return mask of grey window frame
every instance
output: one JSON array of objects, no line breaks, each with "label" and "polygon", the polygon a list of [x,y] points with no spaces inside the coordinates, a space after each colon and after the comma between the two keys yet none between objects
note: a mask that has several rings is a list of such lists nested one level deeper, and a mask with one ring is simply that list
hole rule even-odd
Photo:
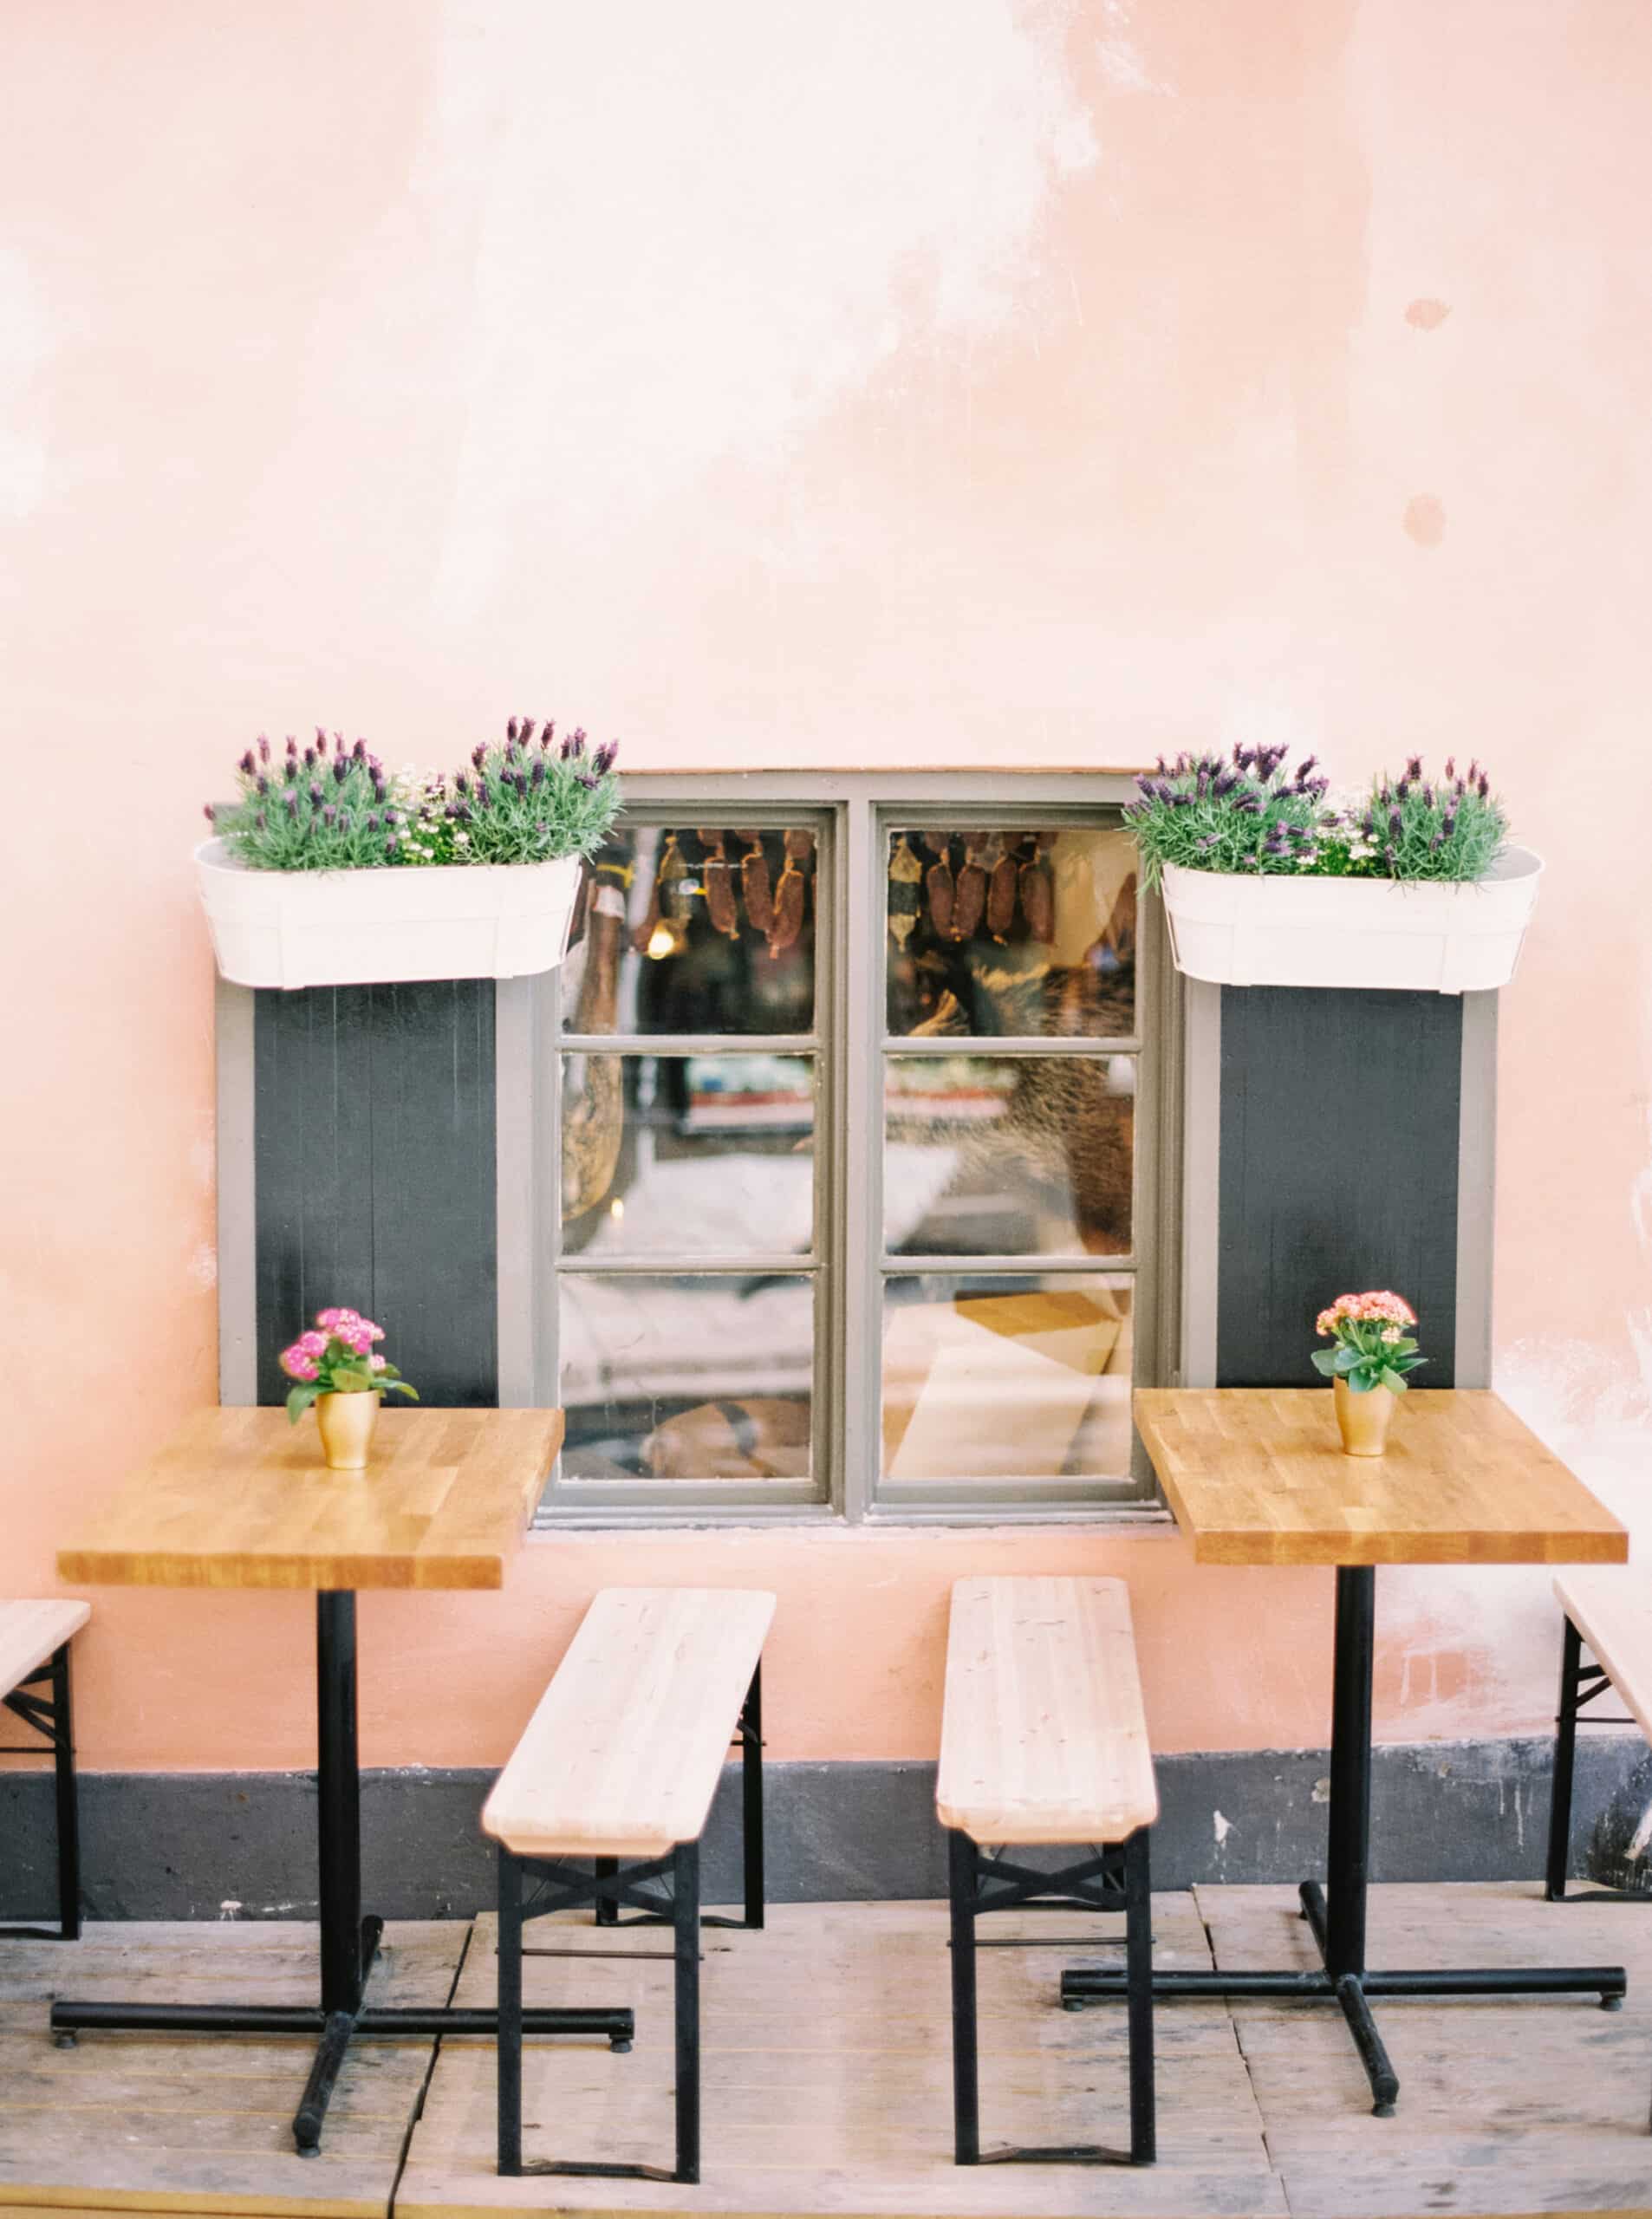
[{"label": "grey window frame", "polygon": [[[884,1056],[960,1052],[960,1042],[918,1043],[886,1035],[886,829],[937,811],[952,825],[1088,821],[1133,797],[1129,772],[797,771],[629,774],[627,809],[652,822],[699,823],[719,810],[756,824],[812,824],[821,840],[819,870],[829,890],[829,931],[816,934],[816,1025],[812,1037],[713,1036],[692,1046],[806,1053],[817,1058],[815,1417],[817,1473],[811,1481],[571,1481],[555,1473],[536,1513],[536,1528],[785,1524],[969,1525],[986,1523],[1136,1524],[1164,1515],[1138,1440],[1128,1479],[1099,1496],[1093,1481],[881,1483],[881,1288],[886,1275],[924,1269],[966,1277],[979,1259],[884,1260],[881,1244]],[[500,1404],[543,1407],[559,1399],[560,1137],[561,975],[500,983],[497,1001]],[[1134,1219],[1135,1376],[1138,1383],[1171,1383],[1179,1357],[1183,1007],[1160,902],[1144,896],[1139,914],[1135,1032],[1116,1042],[992,1038],[992,1054],[1133,1054],[1137,1059]],[[621,1270],[689,1277],[751,1270],[754,1259],[693,1267],[628,1259]],[[1107,1276],[1117,1258],[1042,1259],[1047,1276]],[[615,1053],[645,1054],[690,1044],[670,1038],[615,1035]]]}]

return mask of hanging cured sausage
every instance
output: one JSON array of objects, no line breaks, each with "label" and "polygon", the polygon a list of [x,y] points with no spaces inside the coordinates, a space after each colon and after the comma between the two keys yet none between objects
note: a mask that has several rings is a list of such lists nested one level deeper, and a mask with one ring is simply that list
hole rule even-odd
[{"label": "hanging cured sausage", "polygon": [[951,938],[959,942],[971,937],[979,927],[985,906],[989,869],[996,849],[995,836],[984,833],[965,838],[966,861],[957,874],[951,928]]},{"label": "hanging cured sausage", "polygon": [[706,852],[701,867],[708,915],[715,931],[731,940],[738,940],[740,929],[732,869],[725,853],[725,833],[717,830],[699,830],[696,835]]},{"label": "hanging cured sausage", "polygon": [[755,930],[767,934],[771,929],[774,919],[770,870],[760,831],[740,831],[738,836],[748,850],[740,862],[741,888],[745,900],[747,921]]},{"label": "hanging cured sausage", "polygon": [[906,833],[898,834],[889,865],[888,898],[888,929],[898,947],[904,950],[917,923],[923,865],[908,843]]},{"label": "hanging cured sausage", "polygon": [[813,836],[808,831],[787,830],[784,836],[785,861],[782,875],[774,892],[772,921],[769,930],[769,953],[775,959],[795,944],[802,930],[805,912],[806,884],[800,865],[813,855]]},{"label": "hanging cured sausage", "polygon": [[1018,882],[1018,863],[1009,848],[1000,839],[989,880],[985,908],[986,927],[993,940],[1000,944],[1005,943],[1013,924]]}]

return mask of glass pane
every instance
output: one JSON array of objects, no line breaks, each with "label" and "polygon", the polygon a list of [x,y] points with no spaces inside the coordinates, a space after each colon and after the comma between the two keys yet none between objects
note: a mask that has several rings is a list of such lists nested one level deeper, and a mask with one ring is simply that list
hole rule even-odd
[{"label": "glass pane", "polygon": [[884,1240],[888,1253],[927,1255],[1126,1255],[1131,1247],[1135,1056],[958,1056],[887,1058]]},{"label": "glass pane", "polygon": [[577,912],[563,979],[564,1027],[576,1033],[810,1033],[814,1027],[816,908],[818,884],[815,835],[806,830],[627,828],[623,823],[597,858]]},{"label": "glass pane", "polygon": [[1091,826],[958,831],[929,825],[893,831],[888,843],[887,1025],[891,1036],[1127,1037],[1134,1033],[1137,852],[1127,829]]},{"label": "glass pane", "polygon": [[603,1256],[660,1255],[684,1264],[754,1253],[807,1256],[812,1248],[814,1207],[814,1064],[810,1057],[775,1056],[662,1057],[578,1054],[564,1056],[562,1114],[563,1253]]},{"label": "glass pane", "polygon": [[564,1272],[559,1279],[563,1398],[567,1426],[563,1468],[569,1478],[593,1480],[797,1479],[810,1474],[814,1287],[807,1278],[587,1276]]},{"label": "glass pane", "polygon": [[885,1287],[882,1399],[882,1469],[890,1481],[1124,1479],[1130,1474],[1133,1282],[1129,1279],[1042,1277],[1009,1279],[915,1275],[890,1278]]}]

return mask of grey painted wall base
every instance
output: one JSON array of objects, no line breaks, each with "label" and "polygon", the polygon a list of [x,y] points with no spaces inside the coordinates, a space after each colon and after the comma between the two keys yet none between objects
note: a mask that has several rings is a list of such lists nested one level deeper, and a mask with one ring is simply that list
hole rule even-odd
[{"label": "grey painted wall base", "polygon": [[[315,1915],[315,1780],[308,1773],[146,1774],[81,1774],[87,1915],[105,1919],[302,1918]],[[1545,1739],[1385,1746],[1376,1753],[1373,1877],[1378,1881],[1535,1878],[1542,1870],[1552,1744]],[[914,1763],[777,1764],[768,1767],[770,1897],[777,1901],[940,1897],[946,1889],[944,1840],[933,1819],[933,1766]],[[1154,1884],[1290,1882],[1318,1871],[1324,1863],[1327,1759],[1324,1752],[1246,1752],[1161,1757],[1157,1767],[1163,1811],[1153,1845]],[[491,1902],[494,1869],[477,1819],[491,1774],[481,1770],[367,1772],[362,1783],[367,1906],[388,1917],[463,1916]],[[1580,1737],[1573,1833],[1573,1871],[1584,1878],[1652,1890],[1652,1865],[1623,1861],[1652,1792],[1652,1756],[1638,1733]],[[54,1877],[49,1775],[11,1771],[0,1775],[0,1920],[40,1917],[52,1910]],[[738,1890],[737,1773],[726,1773],[707,1838],[706,1900],[733,1900]]]}]

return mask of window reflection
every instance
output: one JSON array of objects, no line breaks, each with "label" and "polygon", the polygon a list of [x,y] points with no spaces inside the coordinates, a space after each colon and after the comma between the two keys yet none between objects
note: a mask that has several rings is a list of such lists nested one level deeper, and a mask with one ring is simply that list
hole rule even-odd
[{"label": "window reflection", "polygon": [[883,1342],[882,1441],[884,1475],[895,1482],[1125,1476],[1131,1467],[1132,1282],[1092,1276],[989,1279],[914,1275],[891,1277],[886,1284]]},{"label": "window reflection", "polygon": [[810,1474],[814,1288],[805,1278],[603,1276],[564,1272],[561,1280],[562,1389],[566,1416],[563,1471],[571,1479],[799,1479]]},{"label": "window reflection", "polygon": [[927,825],[892,831],[888,844],[887,1002],[888,1031],[896,1036],[1124,1038],[1134,1034],[1136,931],[1136,853],[1128,830],[1090,827],[949,830]]},{"label": "window reflection", "polygon": [[563,1057],[563,1253],[591,1257],[650,1255],[692,1263],[740,1254],[807,1255],[813,1240],[815,1101],[812,1058],[772,1056],[673,1057],[570,1054]]},{"label": "window reflection", "polygon": [[1135,1057],[890,1056],[886,1064],[885,1250],[921,1255],[1127,1255],[1131,1247]]}]

